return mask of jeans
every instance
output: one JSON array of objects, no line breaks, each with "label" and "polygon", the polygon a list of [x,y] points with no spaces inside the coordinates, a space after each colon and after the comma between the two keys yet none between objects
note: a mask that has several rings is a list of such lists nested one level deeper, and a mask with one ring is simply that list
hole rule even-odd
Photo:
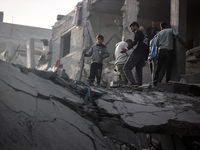
[{"label": "jeans", "polygon": [[166,73],[166,83],[168,83],[170,79],[171,73],[171,64],[173,56],[173,50],[162,49],[161,48],[159,52],[157,66],[154,79],[154,85],[158,84],[156,83],[158,82],[162,82],[162,80]]}]

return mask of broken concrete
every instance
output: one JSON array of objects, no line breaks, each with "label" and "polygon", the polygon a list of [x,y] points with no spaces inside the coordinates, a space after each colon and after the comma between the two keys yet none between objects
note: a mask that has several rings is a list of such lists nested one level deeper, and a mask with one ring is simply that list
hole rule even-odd
[{"label": "broken concrete", "polygon": [[[179,147],[185,138],[190,137],[191,140],[196,140],[195,137],[199,137],[200,133],[200,112],[199,108],[200,104],[198,96],[193,96],[170,92],[163,92],[156,89],[150,89],[144,88],[139,90],[135,90],[128,88],[114,88],[90,87],[92,99],[97,106],[92,106],[90,101],[84,100],[85,94],[89,91],[80,86],[77,88],[73,88],[74,81],[70,79],[63,79],[53,72],[41,71],[34,69],[30,69],[20,66],[15,67],[4,62],[0,61],[1,70],[0,77],[1,86],[0,87],[0,119],[0,144],[3,149],[62,149],[67,147],[69,149],[82,149],[117,150],[122,143],[132,143],[138,149],[147,148],[149,144],[145,134],[150,133],[154,139],[162,143],[162,147],[168,149],[173,149],[173,144],[165,144],[173,140],[171,134],[176,139],[175,144]],[[181,134],[182,139],[178,138]]]}]

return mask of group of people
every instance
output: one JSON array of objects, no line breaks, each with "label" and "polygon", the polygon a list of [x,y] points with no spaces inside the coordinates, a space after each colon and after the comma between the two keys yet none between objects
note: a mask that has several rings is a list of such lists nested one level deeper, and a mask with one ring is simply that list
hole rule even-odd
[{"label": "group of people", "polygon": [[[130,24],[130,29],[135,35],[134,40],[128,39],[124,41],[120,42],[116,44],[115,55],[115,66],[118,76],[118,80],[121,85],[128,85],[132,87],[142,86],[143,75],[142,71],[149,57],[150,65],[153,80],[152,84],[156,86],[158,82],[161,82],[166,73],[166,82],[169,82],[170,78],[171,68],[171,64],[174,52],[173,47],[173,43],[174,37],[178,38],[187,48],[187,43],[180,35],[180,34],[173,29],[168,27],[167,23],[163,21],[160,24],[160,29],[156,27],[156,22],[152,20],[152,26],[147,29],[145,34],[144,27],[141,26],[135,21]],[[109,57],[109,52],[106,46],[104,44],[103,46],[104,38],[102,35],[97,35],[96,40],[97,44],[93,45],[87,54],[85,51],[83,53],[85,57],[92,57],[92,61],[90,69],[90,74],[88,79],[91,86],[94,82],[96,76],[98,86],[100,85],[102,70],[102,63],[105,58]],[[134,76],[131,69],[135,68],[135,74]]]}]

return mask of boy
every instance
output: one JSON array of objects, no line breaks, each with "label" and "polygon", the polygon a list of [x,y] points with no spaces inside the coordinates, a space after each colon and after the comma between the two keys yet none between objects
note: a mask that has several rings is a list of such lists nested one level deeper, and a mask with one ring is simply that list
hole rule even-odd
[{"label": "boy", "polygon": [[103,59],[104,59],[108,57],[109,57],[109,52],[106,46],[104,44],[103,46],[104,38],[102,35],[98,35],[97,34],[96,39],[97,44],[93,45],[90,49],[86,55],[84,50],[85,57],[91,57],[92,55],[92,61],[90,69],[90,76],[88,78],[91,85],[93,85],[95,78],[95,76],[97,80],[97,84],[100,85],[101,76],[102,72],[102,68],[103,64],[102,65]]}]

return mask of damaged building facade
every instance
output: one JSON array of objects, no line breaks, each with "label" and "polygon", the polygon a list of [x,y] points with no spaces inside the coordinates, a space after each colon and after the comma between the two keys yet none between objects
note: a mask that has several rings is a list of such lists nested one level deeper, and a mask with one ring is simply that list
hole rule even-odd
[{"label": "damaged building facade", "polygon": [[[52,32],[53,32],[51,41],[50,50],[52,53],[52,58],[50,64],[53,67],[59,59],[61,68],[65,69],[70,78],[77,79],[80,74],[81,59],[82,51],[87,50],[94,44],[96,43],[95,36],[101,33],[105,38],[104,43],[108,48],[110,52],[110,57],[104,61],[103,79],[102,80],[103,83],[109,83],[115,75],[113,62],[115,58],[114,54],[115,48],[115,44],[128,38],[133,39],[134,36],[129,29],[129,25],[132,21],[136,21],[146,29],[150,26],[152,20],[156,20],[158,28],[161,21],[166,21],[170,26],[174,28],[188,41],[190,50],[200,46],[200,37],[199,39],[200,32],[198,27],[200,23],[199,19],[199,12],[198,8],[200,4],[199,0],[182,0],[184,1],[176,0],[154,0],[150,1],[140,0],[85,0],[78,3],[75,10],[65,16],[59,15],[58,14],[57,21],[53,27]],[[188,55],[195,55],[195,60],[194,60],[186,65],[186,56],[185,54],[186,50],[179,41],[175,39],[175,56],[172,74],[172,80],[179,81],[182,75],[189,74],[200,73],[199,68],[199,50],[195,51],[195,53],[192,52]],[[149,66],[148,65],[143,69],[144,75],[143,80],[145,84],[151,82]],[[82,77],[82,81],[88,76],[90,61],[87,57]],[[193,67],[195,71],[191,71],[192,66]]]},{"label": "damaged building facade", "polygon": [[[1,61],[0,64],[3,71],[0,75],[1,81],[0,92],[2,93],[0,101],[0,130],[0,146],[4,149],[70,149],[75,149],[116,150],[116,143],[126,143],[129,148],[133,142],[133,148],[145,150],[149,149],[178,150],[196,150],[200,149],[199,134],[200,136],[199,87],[196,91],[197,95],[192,95],[193,93],[180,90],[184,85],[179,84],[173,92],[170,84],[170,92],[149,89],[137,90],[122,88],[115,88],[91,87],[92,99],[97,103],[96,107],[89,105],[82,99],[86,94],[78,89],[72,88],[71,79],[80,79],[81,56],[83,50],[88,50],[96,41],[95,36],[102,33],[105,37],[104,43],[108,48],[111,55],[104,62],[103,83],[108,84],[112,79],[115,73],[113,71],[114,52],[116,43],[127,38],[133,38],[133,33],[130,32],[129,25],[132,21],[137,21],[146,28],[150,26],[152,20],[156,20],[158,24],[164,20],[179,31],[189,42],[190,50],[185,54],[186,49],[176,40],[175,47],[176,53],[172,77],[177,81],[185,74],[192,73],[199,73],[197,69],[193,72],[188,72],[186,61],[192,65],[198,65],[199,31],[199,12],[198,8],[200,4],[198,0],[153,0],[150,2],[143,0],[87,0],[77,4],[76,9],[67,15],[58,15],[57,20],[52,30],[52,37],[50,41],[49,50],[51,54],[51,58],[46,58],[47,53],[41,56],[41,67],[44,69],[55,66],[65,70],[70,77],[70,80],[63,80],[58,75],[51,72],[39,71],[35,69],[32,61],[35,39],[32,35],[25,40],[24,46],[29,45],[26,52],[30,52],[30,69],[16,65],[10,65]],[[82,79],[83,81],[88,75],[90,63],[90,59],[86,59]],[[148,83],[150,80],[149,66],[144,67],[144,83]],[[187,58],[195,56],[196,60],[190,61]],[[49,59],[48,63],[45,59]]]},{"label": "damaged building facade", "polygon": [[[50,40],[52,34],[52,30],[50,29],[27,26],[20,25],[7,23],[3,22],[4,13],[0,11],[0,59],[10,63],[17,64],[18,64],[29,67],[30,68],[35,68],[38,64],[38,60],[46,48],[47,49],[49,48],[48,47],[45,42]],[[32,63],[28,63],[30,62],[30,58],[32,58]]]}]

